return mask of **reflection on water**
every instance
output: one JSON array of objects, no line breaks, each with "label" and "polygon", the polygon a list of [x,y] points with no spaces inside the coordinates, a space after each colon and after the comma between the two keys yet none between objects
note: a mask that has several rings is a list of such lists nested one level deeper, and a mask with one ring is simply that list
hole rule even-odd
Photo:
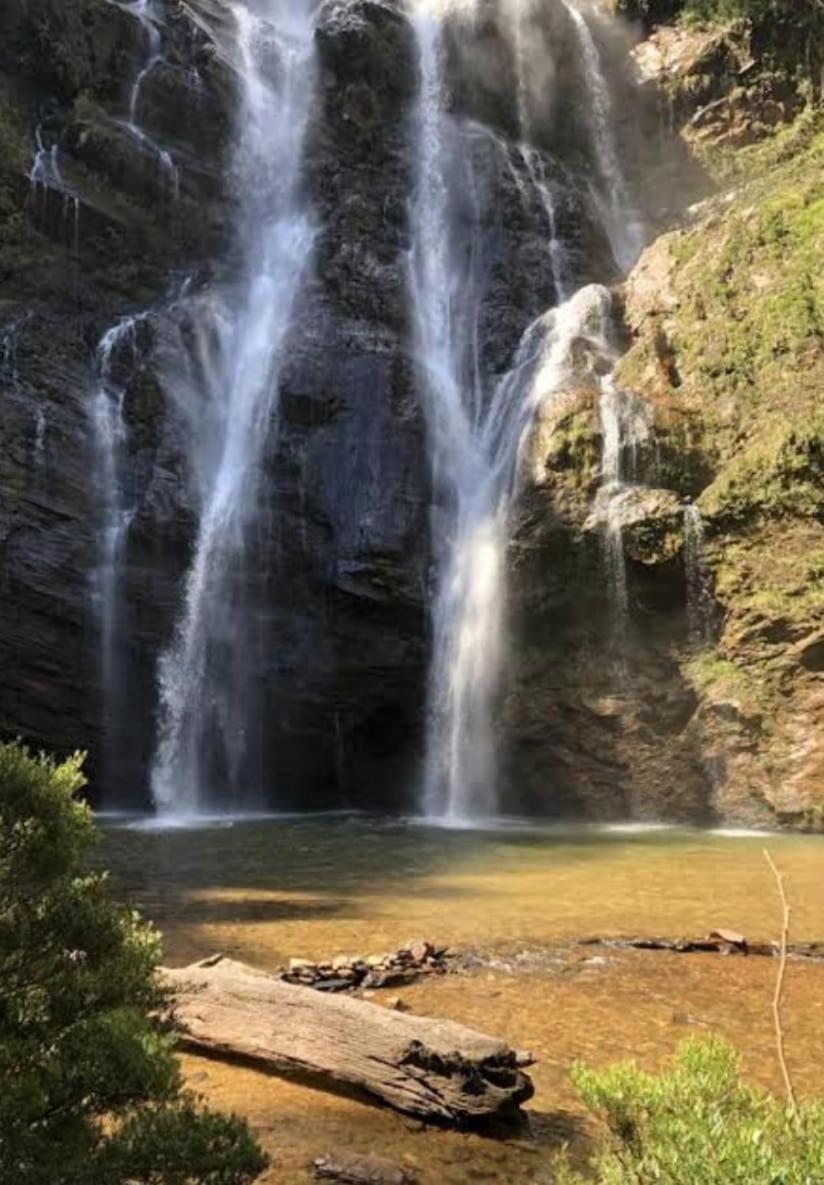
[{"label": "reflection on water", "polygon": [[[390,1113],[233,1067],[186,1057],[189,1079],[215,1103],[247,1114],[276,1159],[266,1181],[295,1185],[310,1181],[310,1158],[338,1148],[384,1151],[415,1166],[422,1183],[551,1181],[549,1149],[578,1131],[582,1116],[567,1083],[568,1066],[579,1057],[601,1064],[627,1055],[655,1065],[688,1033],[720,1030],[736,1041],[751,1077],[779,1090],[769,1011],[775,964],[769,959],[635,952],[611,953],[576,948],[571,939],[591,935],[700,935],[722,926],[755,938],[775,937],[779,922],[774,882],[763,856],[765,843],[784,873],[793,910],[793,939],[824,939],[824,839],[788,836],[734,836],[669,830],[639,831],[559,828],[466,832],[360,817],[261,819],[199,830],[107,829],[100,858],[114,870],[117,891],[153,919],[165,933],[167,961],[180,964],[219,950],[260,965],[273,967],[294,955],[309,957],[381,952],[418,935],[485,952],[493,961],[479,972],[427,981],[400,992],[413,1010],[450,1017],[500,1035],[538,1054],[530,1133],[508,1141],[424,1129]],[[820,1090],[820,1066],[824,1060],[824,966],[793,964],[787,979],[788,1052],[800,1093]]]}]

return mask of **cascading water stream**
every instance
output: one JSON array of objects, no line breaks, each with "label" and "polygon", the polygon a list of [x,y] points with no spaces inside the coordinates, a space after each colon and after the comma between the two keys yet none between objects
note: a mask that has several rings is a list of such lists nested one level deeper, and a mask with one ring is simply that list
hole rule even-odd
[{"label": "cascading water stream", "polygon": [[246,756],[252,673],[239,640],[246,611],[239,579],[248,532],[259,509],[261,467],[276,430],[279,377],[293,308],[309,264],[314,237],[313,221],[301,191],[304,140],[315,92],[314,11],[308,0],[264,0],[253,9],[240,1],[231,5],[237,26],[238,63],[242,89],[233,179],[239,196],[238,236],[244,270],[236,285],[192,311],[206,317],[203,378],[205,405],[194,414],[190,462],[199,490],[199,518],[192,561],[185,584],[184,605],[172,644],[160,661],[160,727],[151,786],[160,813],[195,814],[206,810],[219,782],[222,805],[248,806],[253,788],[239,784]]},{"label": "cascading water stream", "polygon": [[35,417],[35,431],[33,453],[34,466],[37,470],[41,470],[45,467],[46,461],[46,450],[47,422],[45,414],[42,408],[38,408]]},{"label": "cascading water stream", "polygon": [[684,507],[684,561],[687,597],[687,611],[689,638],[692,647],[698,650],[712,643],[715,630],[715,603],[712,578],[705,556],[705,537],[704,524],[699,508],[692,503]]},{"label": "cascading water stream", "polygon": [[[18,361],[18,340],[21,331],[30,319],[31,314],[27,312],[10,320],[0,333],[0,382],[7,382],[12,391],[20,392],[20,381]],[[34,430],[32,444],[32,458],[35,470],[42,472],[46,467],[47,419],[43,407],[37,406],[34,415]]]},{"label": "cascading water stream", "polygon": [[[518,125],[520,136],[517,151],[528,177],[545,213],[549,234],[547,247],[557,303],[562,303],[569,293],[568,270],[564,249],[558,233],[557,204],[554,180],[548,177],[545,158],[531,144],[533,129],[532,98],[528,81],[529,75],[527,53],[528,31],[525,26],[530,7],[529,0],[516,0],[516,8],[512,19],[514,56],[517,84],[516,94]],[[517,168],[514,171],[516,182],[521,189],[522,183]]]},{"label": "cascading water stream", "polygon": [[598,497],[605,507],[603,514],[603,535],[604,563],[608,582],[609,600],[613,615],[613,639],[621,651],[626,638],[630,618],[626,563],[623,541],[623,521],[621,509],[621,497],[627,489],[622,470],[622,453],[624,442],[622,427],[622,411],[620,394],[610,373],[602,379],[599,409],[603,441],[601,484]]},{"label": "cascading water stream", "polygon": [[5,326],[0,337],[0,378],[9,383],[10,387],[17,392],[19,388],[18,341],[20,332],[31,314],[26,313],[22,316],[12,318]]},{"label": "cascading water stream", "polygon": [[[446,112],[442,27],[436,15],[421,2],[412,16],[418,44],[420,74],[415,126],[416,186],[411,211],[412,242],[409,269],[415,352],[428,427],[435,492],[439,507],[434,519],[435,588],[432,607],[433,645],[428,694],[427,750],[422,805],[424,814],[455,823],[495,814],[498,803],[494,716],[504,668],[506,611],[506,552],[522,447],[538,408],[564,389],[580,371],[582,342],[586,345],[595,377],[611,356],[608,340],[612,301],[606,289],[591,285],[570,296],[573,285],[557,226],[554,183],[547,174],[545,157],[531,146],[530,88],[526,80],[524,12],[520,6],[514,24],[514,54],[518,79],[517,101],[520,136],[518,152],[526,177],[510,162],[522,199],[528,183],[538,195],[548,223],[550,268],[559,305],[526,328],[510,372],[496,382],[485,378],[478,363],[478,323],[483,277],[473,262],[483,255],[481,220],[465,199],[472,158],[461,143],[467,129]],[[576,28],[593,115],[593,148],[600,179],[597,189],[609,191],[610,201],[597,203],[617,261],[624,267],[634,261],[641,244],[639,223],[632,210],[615,151],[609,95],[595,43],[584,16],[571,3],[561,0]],[[605,471],[616,488],[621,484],[621,427],[604,424],[608,434]],[[604,386],[602,404],[609,404],[611,387]]]},{"label": "cascading water stream", "polygon": [[176,199],[179,195],[180,176],[178,168],[169,152],[154,140],[141,126],[140,111],[142,91],[145,83],[158,64],[163,61],[162,40],[158,25],[162,15],[158,9],[157,0],[110,0],[120,8],[134,16],[143,29],[146,42],[146,54],[143,62],[139,65],[129,92],[129,115],[123,125],[145,151],[156,159],[161,169],[168,178],[172,196]]},{"label": "cascading water stream", "polygon": [[45,211],[47,195],[50,191],[59,195],[63,201],[62,223],[71,228],[68,237],[76,254],[79,248],[80,222],[80,201],[78,195],[64,180],[61,169],[59,149],[56,143],[47,148],[43,139],[42,127],[38,126],[35,131],[35,145],[33,158],[28,177],[32,190],[35,208],[38,212]]},{"label": "cascading water stream", "polygon": [[[603,452],[601,466],[601,483],[596,497],[593,517],[600,527],[609,601],[612,617],[612,641],[615,663],[621,682],[626,678],[625,657],[630,625],[630,609],[623,535],[628,509],[635,493],[642,487],[641,459],[644,451],[651,443],[650,409],[642,400],[619,389],[610,371],[599,379],[600,392],[598,405],[603,441]],[[605,340],[604,358],[614,360],[614,355]]]},{"label": "cascading water stream", "polygon": [[445,110],[441,26],[430,12],[419,8],[413,16],[419,47],[420,79],[416,117],[416,190],[411,212],[412,242],[409,263],[409,283],[414,321],[415,351],[427,420],[436,496],[441,504],[435,518],[436,581],[432,608],[433,650],[429,682],[427,751],[422,806],[425,814],[454,824],[494,814],[498,806],[494,717],[505,657],[506,559],[512,500],[516,492],[521,449],[538,407],[562,389],[574,373],[573,346],[583,339],[600,342],[610,312],[610,294],[596,286],[582,289],[565,303],[536,319],[524,333],[511,369],[500,381],[484,382],[477,359],[477,322],[483,293],[477,260],[482,254],[481,217],[456,208],[459,193],[474,195],[475,187],[466,183],[472,155],[461,150],[466,131]]},{"label": "cascading water stream", "polygon": [[575,27],[581,48],[581,57],[588,94],[593,147],[602,184],[592,184],[591,190],[616,262],[623,273],[628,271],[636,261],[644,243],[643,223],[630,197],[625,177],[621,167],[614,129],[615,123],[612,100],[602,66],[599,50],[586,18],[572,0],[561,0]]},{"label": "cascading water stream", "polygon": [[121,664],[122,650],[121,611],[122,563],[134,510],[127,505],[122,477],[124,448],[129,438],[123,410],[127,384],[138,359],[137,329],[146,314],[123,317],[103,335],[98,346],[96,360],[97,384],[89,405],[99,491],[98,563],[94,575],[93,591],[99,626],[101,687],[103,699],[103,718],[106,742],[104,760],[109,767],[119,740],[124,694]]}]

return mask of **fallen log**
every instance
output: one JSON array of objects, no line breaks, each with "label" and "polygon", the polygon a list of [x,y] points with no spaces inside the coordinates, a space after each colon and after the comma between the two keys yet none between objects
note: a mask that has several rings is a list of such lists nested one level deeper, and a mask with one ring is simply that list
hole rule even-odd
[{"label": "fallen log", "polygon": [[215,957],[181,969],[162,969],[162,981],[172,990],[174,1016],[185,1045],[210,1055],[253,1062],[272,1072],[309,1078],[320,1085],[341,1084],[365,1092],[396,1109],[419,1118],[461,1126],[516,1114],[520,1104],[532,1096],[534,1086],[522,1068],[532,1063],[530,1055],[517,1053],[504,1043],[453,1022],[409,1015],[350,997],[320,993],[283,982],[280,978],[227,958]]}]

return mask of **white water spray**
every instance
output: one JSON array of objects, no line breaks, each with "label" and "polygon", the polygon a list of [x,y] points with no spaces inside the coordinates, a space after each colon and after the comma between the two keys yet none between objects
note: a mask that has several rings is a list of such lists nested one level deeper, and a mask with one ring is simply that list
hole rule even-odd
[{"label": "white water spray", "polygon": [[247,728],[251,676],[239,641],[244,615],[234,578],[241,569],[247,534],[258,510],[262,464],[276,429],[279,378],[295,300],[308,267],[315,231],[301,191],[303,145],[315,90],[314,12],[308,0],[264,0],[253,9],[239,0],[231,6],[236,22],[242,97],[234,171],[241,207],[238,231],[245,266],[239,285],[223,298],[216,294],[207,315],[213,332],[203,329],[208,367],[204,375],[208,405],[193,436],[190,460],[201,497],[193,560],[186,580],[183,610],[172,645],[160,661],[160,735],[152,777],[154,801],[160,812],[186,814],[202,813],[220,782],[221,802],[247,798],[251,788],[238,785],[247,755]]}]

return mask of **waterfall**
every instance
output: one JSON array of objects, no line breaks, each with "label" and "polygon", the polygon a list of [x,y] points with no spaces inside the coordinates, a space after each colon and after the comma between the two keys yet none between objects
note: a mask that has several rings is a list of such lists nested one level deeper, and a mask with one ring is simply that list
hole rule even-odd
[{"label": "waterfall", "polygon": [[[608,594],[612,615],[612,632],[619,668],[623,671],[623,654],[630,624],[630,617],[626,562],[623,540],[626,501],[633,489],[639,485],[641,476],[639,463],[641,451],[651,440],[650,409],[639,398],[618,389],[611,372],[601,377],[598,407],[603,439],[601,482],[596,499],[594,518],[601,525],[604,562],[608,585]],[[603,344],[605,357],[610,356],[606,339]]]},{"label": "waterfall", "polygon": [[35,416],[35,429],[33,455],[34,464],[36,469],[41,470],[45,467],[45,457],[47,426],[46,416],[42,408],[38,407]]},{"label": "waterfall", "polygon": [[124,413],[124,402],[127,386],[138,359],[137,329],[146,314],[123,317],[103,335],[96,351],[97,382],[89,407],[92,428],[100,513],[98,533],[98,561],[93,580],[93,594],[99,625],[101,682],[107,765],[111,765],[112,756],[118,744],[125,690],[121,665],[122,650],[121,607],[122,564],[133,512],[127,504],[123,483],[123,453],[128,437]]},{"label": "waterfall", "polygon": [[80,203],[78,195],[64,180],[60,166],[59,149],[56,143],[47,148],[43,139],[42,129],[39,125],[35,130],[35,145],[32,163],[28,176],[34,200],[34,207],[38,214],[47,212],[47,196],[50,191],[63,197],[63,225],[70,227],[70,232],[67,236],[76,254],[79,248],[80,218]]},{"label": "waterfall", "polygon": [[[18,342],[20,331],[30,319],[31,314],[27,312],[20,316],[11,318],[0,333],[0,380],[7,382],[14,392],[20,392],[20,383],[18,361]],[[46,416],[42,407],[37,406],[34,416],[34,429],[32,449],[32,458],[35,469],[39,471],[44,470],[46,459],[46,446],[47,424]]]},{"label": "waterfall", "polygon": [[13,390],[17,391],[19,387],[18,342],[20,331],[29,319],[31,313],[26,313],[21,316],[11,318],[4,328],[0,337],[0,377],[7,381]]},{"label": "waterfall", "polygon": [[440,25],[429,12],[417,10],[414,22],[419,47],[420,79],[416,116],[416,190],[411,212],[413,242],[409,263],[409,281],[415,332],[414,346],[427,421],[436,494],[443,502],[435,518],[436,581],[432,607],[433,651],[428,694],[428,732],[423,804],[425,813],[455,821],[492,814],[497,807],[494,714],[504,655],[506,549],[520,443],[536,409],[535,393],[556,391],[567,372],[569,347],[591,307],[584,294],[533,323],[524,334],[511,371],[487,392],[477,358],[477,321],[481,295],[475,262],[480,252],[478,217],[474,218],[468,231],[456,208],[456,189],[467,190],[460,129],[446,113],[443,89],[443,50]]},{"label": "waterfall", "polygon": [[239,205],[237,237],[244,268],[239,281],[224,293],[216,292],[192,312],[206,316],[209,323],[200,329],[207,366],[201,373],[207,402],[190,441],[189,461],[199,491],[198,523],[192,561],[185,583],[183,607],[174,638],[159,664],[160,723],[151,787],[159,811],[193,815],[204,810],[219,787],[223,804],[233,797],[236,804],[247,805],[255,788],[242,785],[254,670],[241,640],[246,612],[239,578],[248,533],[256,518],[262,465],[276,430],[279,378],[294,305],[309,263],[315,230],[301,191],[303,146],[315,90],[314,11],[309,0],[263,0],[252,9],[239,1],[230,5],[236,22],[241,95],[233,173]]},{"label": "waterfall", "polygon": [[[482,395],[475,349],[478,299],[475,274],[453,249],[456,243],[450,170],[455,168],[460,146],[457,131],[444,112],[441,26],[432,14],[420,8],[413,17],[419,52],[420,80],[416,114],[416,191],[411,212],[413,242],[408,268],[417,357],[426,412],[436,489],[444,485],[449,504],[434,542],[438,569],[433,615],[434,655],[430,674],[424,808],[430,814],[460,817],[470,813],[490,814],[494,804],[489,694],[500,662],[499,641],[494,629],[480,646],[481,632],[496,623],[501,587],[499,535],[501,526],[484,462],[480,420]],[[473,222],[470,238],[477,236],[477,220]]]},{"label": "waterfall", "polygon": [[[532,97],[530,92],[527,56],[527,33],[525,27],[528,10],[527,0],[517,0],[515,13],[512,18],[513,34],[513,46],[517,84],[516,95],[518,123],[520,138],[517,150],[528,177],[545,213],[549,235],[547,246],[552,277],[558,303],[562,303],[568,295],[567,264],[563,247],[558,234],[555,185],[553,180],[548,177],[544,158],[530,143],[533,132]],[[521,182],[516,169],[516,182],[521,189]]]},{"label": "waterfall", "polygon": [[157,65],[163,61],[161,34],[158,27],[162,16],[155,0],[110,0],[138,20],[144,32],[146,43],[146,53],[143,61],[138,66],[129,91],[128,117],[123,125],[131,135],[145,151],[156,159],[161,169],[168,178],[172,196],[176,199],[179,195],[179,170],[170,153],[159,144],[142,128],[140,120],[140,105],[143,86]]},{"label": "waterfall", "polygon": [[[434,588],[431,607],[433,642],[428,692],[426,754],[422,807],[425,814],[455,823],[492,814],[498,809],[495,718],[504,673],[507,551],[522,445],[538,409],[580,375],[583,353],[591,375],[612,355],[607,342],[611,304],[607,290],[596,285],[575,290],[556,218],[556,180],[547,174],[547,159],[532,146],[531,93],[526,73],[524,14],[519,10],[513,28],[520,141],[510,165],[523,201],[530,186],[545,215],[548,234],[548,261],[559,305],[527,326],[510,370],[498,380],[482,373],[478,349],[479,312],[484,296],[482,217],[478,209],[472,152],[467,150],[468,124],[449,114],[444,77],[445,51],[440,21],[421,3],[412,14],[419,54],[419,86],[415,116],[415,191],[410,214],[412,240],[408,266],[415,356],[427,425],[437,510],[433,513]],[[614,146],[608,93],[594,40],[579,10],[565,3],[578,31],[590,100],[594,108],[593,135],[596,162],[611,196],[609,209],[602,213],[618,259],[627,264],[639,247]],[[616,485],[620,484],[621,428],[617,429],[606,461]],[[624,557],[617,533],[615,588],[627,589],[617,565]],[[609,410],[609,385],[604,388],[604,411]]]},{"label": "waterfall", "polygon": [[690,645],[695,649],[700,649],[712,643],[715,631],[715,602],[713,592],[712,577],[705,558],[704,524],[699,508],[694,503],[684,506],[684,560],[687,600],[687,614]]},{"label": "waterfall", "polygon": [[644,232],[640,216],[631,200],[620,161],[614,133],[615,121],[611,96],[602,66],[600,53],[586,18],[572,0],[561,0],[574,23],[581,49],[581,57],[590,105],[589,112],[593,147],[602,184],[592,186],[592,193],[617,264],[622,271],[627,271],[634,265],[643,246]]},{"label": "waterfall", "polygon": [[621,496],[626,489],[622,471],[622,431],[621,398],[610,374],[602,380],[598,407],[603,439],[601,486],[598,497],[605,505],[603,516],[603,541],[604,563],[607,578],[609,601],[613,615],[613,638],[619,645],[625,641],[630,619],[626,563],[622,533]]}]

